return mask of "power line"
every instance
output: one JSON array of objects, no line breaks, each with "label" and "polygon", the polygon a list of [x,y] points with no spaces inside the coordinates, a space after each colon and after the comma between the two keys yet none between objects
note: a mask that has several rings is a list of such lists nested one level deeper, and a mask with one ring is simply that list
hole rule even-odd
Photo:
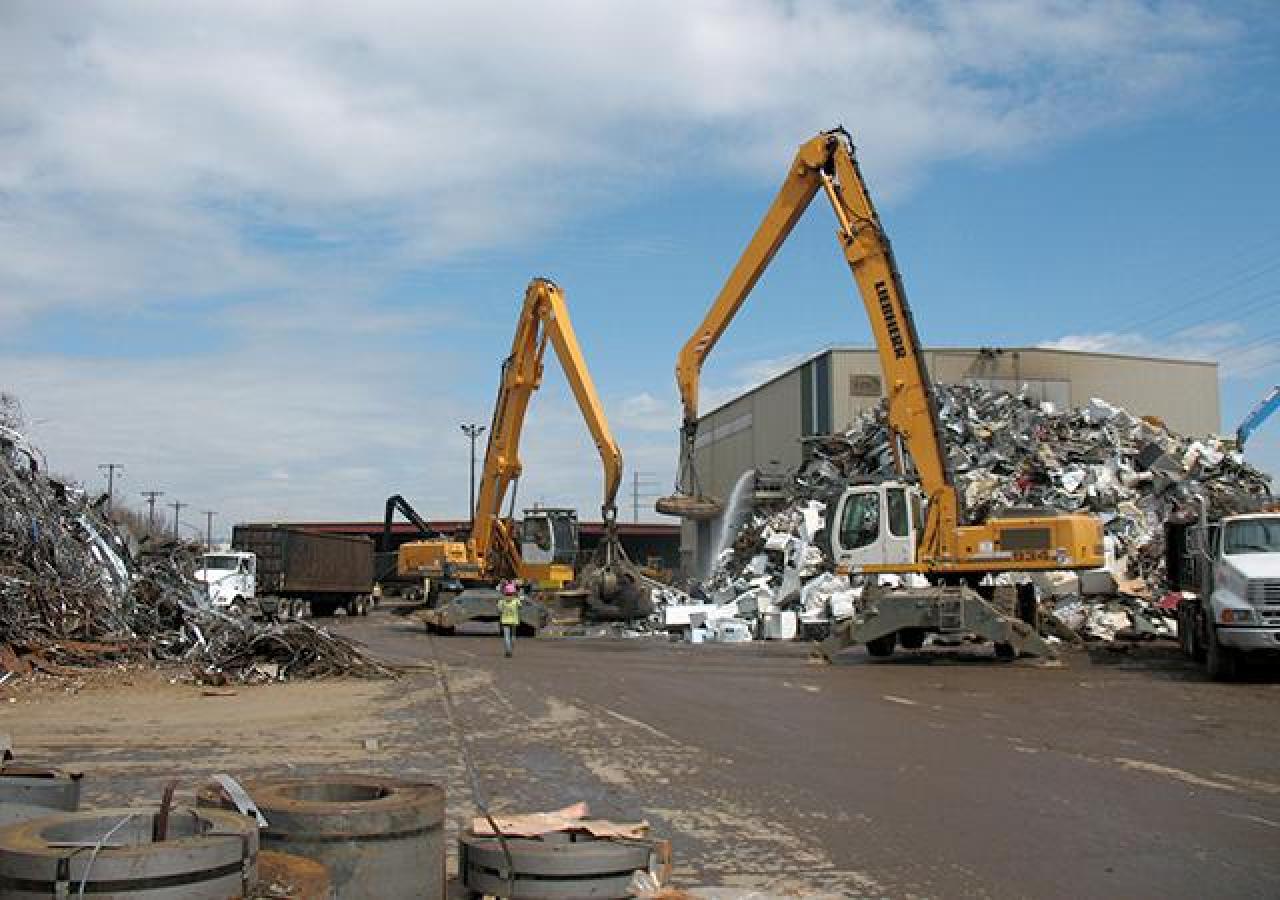
[{"label": "power line", "polygon": [[[1137,316],[1133,321],[1127,322],[1122,330],[1139,325],[1156,315],[1163,315],[1169,311],[1168,294],[1172,289],[1186,289],[1202,290],[1201,286],[1191,287],[1206,282],[1220,281],[1223,272],[1237,272],[1250,270],[1260,265],[1265,268],[1280,258],[1270,254],[1269,249],[1277,243],[1275,236],[1269,236],[1247,248],[1203,261],[1198,270],[1200,274],[1187,277],[1181,268],[1177,279],[1170,279],[1146,299],[1138,302],[1131,310]],[[1241,265],[1235,265],[1235,262],[1263,248],[1268,248],[1263,257]]]},{"label": "power line", "polygon": [[[1280,257],[1276,257],[1260,269],[1226,282],[1205,293],[1195,295],[1171,306],[1166,305],[1157,312],[1163,318],[1167,318],[1181,311],[1201,303],[1215,299],[1230,291],[1256,280],[1264,275],[1280,269]],[[1152,317],[1150,313],[1140,315],[1115,329],[1121,333],[1145,323]]]},{"label": "power line", "polygon": [[1274,305],[1276,296],[1280,296],[1280,290],[1272,290],[1245,300],[1230,309],[1231,320],[1224,319],[1222,310],[1216,308],[1213,312],[1179,324],[1172,324],[1167,327],[1154,329],[1150,334],[1152,339],[1167,338],[1190,331],[1199,326],[1217,322],[1237,322],[1242,318],[1267,309]]}]

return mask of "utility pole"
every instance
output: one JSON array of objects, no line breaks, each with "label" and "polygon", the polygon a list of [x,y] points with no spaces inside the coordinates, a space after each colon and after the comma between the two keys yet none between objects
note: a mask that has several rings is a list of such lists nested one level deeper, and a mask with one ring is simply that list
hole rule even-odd
[{"label": "utility pole", "polygon": [[208,551],[213,551],[212,538],[212,526],[213,518],[217,515],[216,511],[206,510],[203,512],[207,519],[206,536],[206,547]]},{"label": "utility pole", "polygon": [[477,438],[486,430],[486,426],[472,423],[470,424],[462,424],[460,427],[462,431],[470,440],[470,499],[469,512],[470,526],[474,528],[475,508],[476,501],[475,494],[475,470],[476,456],[475,447]]},{"label": "utility pole", "polygon": [[144,491],[140,494],[147,499],[148,509],[148,533],[154,532],[155,526],[155,506],[157,498],[164,495],[164,491]]},{"label": "utility pole", "polygon": [[657,495],[657,488],[656,477],[651,473],[638,472],[633,472],[632,496],[633,504],[633,521],[638,523],[641,503],[641,499],[648,499]]},{"label": "utility pole", "polygon": [[108,485],[107,508],[107,516],[110,517],[112,511],[113,501],[113,492],[115,471],[124,469],[123,464],[115,463],[107,463],[105,464],[99,464],[98,468],[107,472]]},{"label": "utility pole", "polygon": [[173,536],[175,540],[179,539],[179,532],[180,510],[191,505],[179,501],[166,504],[174,509],[174,521]]}]

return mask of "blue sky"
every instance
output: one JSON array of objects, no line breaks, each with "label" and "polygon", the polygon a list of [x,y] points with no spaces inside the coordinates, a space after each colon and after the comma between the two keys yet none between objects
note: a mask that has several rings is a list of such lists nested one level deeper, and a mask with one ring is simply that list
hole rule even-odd
[{"label": "blue sky", "polygon": [[[1219,359],[1224,430],[1280,377],[1280,64],[1272,4],[978,0],[969,4],[812,2],[552,4],[533,12],[496,11],[481,4],[289,4],[191,3],[181,21],[158,19],[148,4],[8,4],[0,15],[1,99],[0,388],[18,395],[53,467],[97,484],[97,462],[123,461],[125,492],[156,488],[230,522],[254,518],[377,517],[386,494],[403,491],[427,515],[461,515],[466,505],[466,443],[456,424],[486,420],[525,284],[537,274],[558,280],[630,468],[671,483],[679,408],[672,374],[675,352],[699,320],[776,189],[796,144],[838,122],[850,128],[897,252],[924,342],[939,345],[1040,344]],[[822,345],[866,343],[868,324],[833,240],[830,212],[815,204],[706,365],[704,407]],[[523,500],[599,507],[595,453],[553,362],[527,427]],[[1257,433],[1248,458],[1280,472],[1280,420]]]}]

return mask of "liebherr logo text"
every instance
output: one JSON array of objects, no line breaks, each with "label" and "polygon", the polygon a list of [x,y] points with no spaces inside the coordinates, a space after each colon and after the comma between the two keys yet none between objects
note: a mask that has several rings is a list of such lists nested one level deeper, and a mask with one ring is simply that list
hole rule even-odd
[{"label": "liebherr logo text", "polygon": [[882,315],[886,325],[895,357],[901,359],[907,355],[902,336],[901,330],[885,282],[876,282],[875,286]]}]

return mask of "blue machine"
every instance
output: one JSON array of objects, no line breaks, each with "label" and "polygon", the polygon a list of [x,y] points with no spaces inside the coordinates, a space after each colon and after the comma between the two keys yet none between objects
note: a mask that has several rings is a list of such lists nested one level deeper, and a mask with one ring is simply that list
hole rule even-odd
[{"label": "blue machine", "polygon": [[1250,411],[1237,428],[1236,439],[1238,448],[1242,450],[1249,436],[1280,408],[1280,385],[1277,385]]}]

